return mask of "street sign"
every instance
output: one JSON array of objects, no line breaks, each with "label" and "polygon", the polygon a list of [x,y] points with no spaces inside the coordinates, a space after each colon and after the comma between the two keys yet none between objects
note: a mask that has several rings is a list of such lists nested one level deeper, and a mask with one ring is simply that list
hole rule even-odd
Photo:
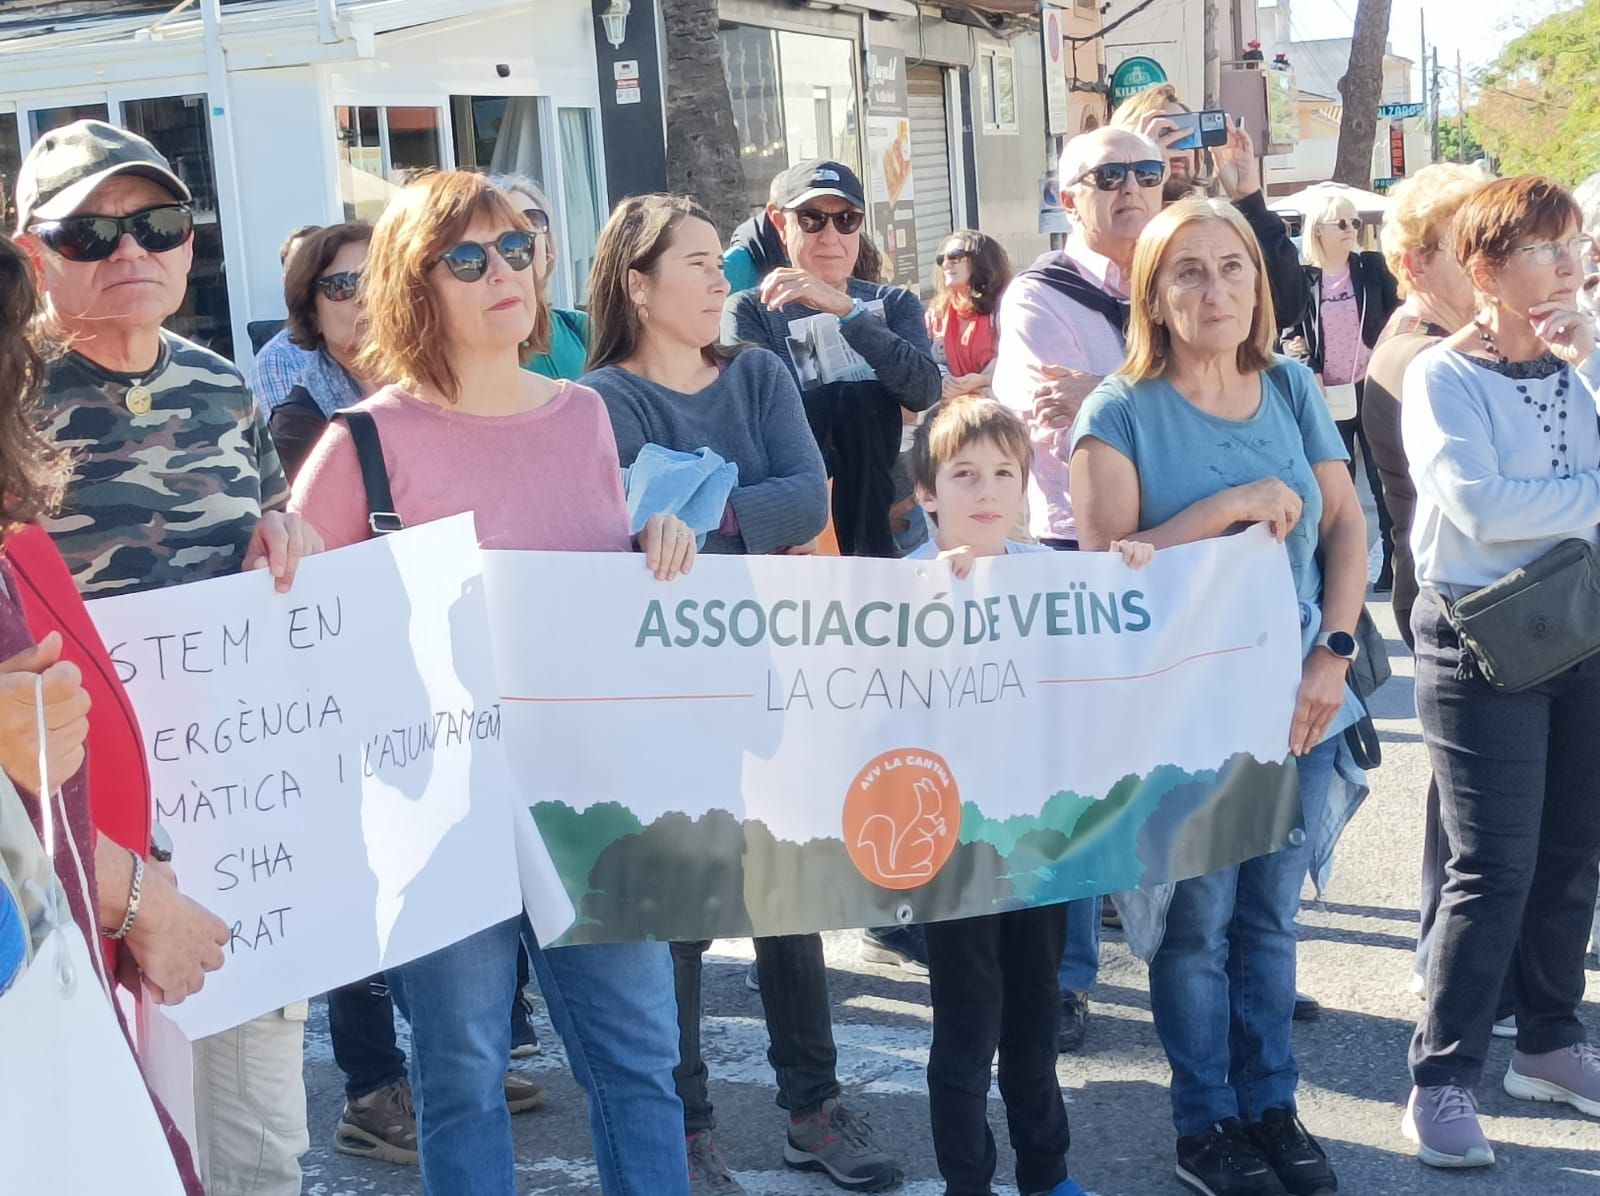
[{"label": "street sign", "polygon": [[1063,35],[1058,8],[1063,7],[1066,0],[1044,0],[1041,6],[1041,35],[1043,39],[1047,126],[1047,131],[1053,135],[1066,135],[1071,133],[1069,103]]},{"label": "street sign", "polygon": [[1372,185],[1374,191],[1381,193],[1386,192],[1401,181],[1399,178],[1390,177],[1390,178],[1375,179]]},{"label": "street sign", "polygon": [[1418,117],[1425,111],[1425,104],[1421,102],[1413,103],[1396,103],[1380,105],[1377,111],[1377,117],[1381,120],[1399,120]]},{"label": "street sign", "polygon": [[1114,71],[1110,83],[1111,101],[1114,106],[1153,85],[1166,82],[1168,77],[1160,62],[1145,56],[1135,56],[1124,60]]}]

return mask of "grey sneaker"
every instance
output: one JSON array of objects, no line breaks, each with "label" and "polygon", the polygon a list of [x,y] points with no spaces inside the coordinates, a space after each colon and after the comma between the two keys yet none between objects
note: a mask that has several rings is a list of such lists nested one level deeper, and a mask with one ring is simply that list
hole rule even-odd
[{"label": "grey sneaker", "polygon": [[1600,1050],[1585,1042],[1556,1051],[1531,1056],[1515,1050],[1503,1082],[1504,1090],[1513,1097],[1536,1101],[1563,1102],[1590,1116],[1600,1117]]},{"label": "grey sneaker", "polygon": [[709,1130],[686,1135],[686,1144],[691,1196],[741,1196],[745,1191],[719,1156],[713,1134]]},{"label": "grey sneaker", "polygon": [[827,1100],[813,1113],[798,1119],[791,1116],[784,1153],[784,1163],[792,1169],[824,1172],[835,1185],[852,1191],[875,1192],[891,1187],[904,1177],[899,1161],[875,1143],[869,1124],[864,1116],[849,1110],[836,1098]]},{"label": "grey sneaker", "polygon": [[347,1098],[336,1131],[334,1146],[338,1152],[356,1157],[371,1158],[397,1164],[414,1166],[418,1164],[417,1129],[411,1089],[408,1082],[402,1080],[355,1099]]},{"label": "grey sneaker", "polygon": [[546,1094],[541,1084],[515,1071],[506,1071],[503,1080],[503,1090],[509,1112],[513,1115],[530,1111],[538,1107],[544,1102]]},{"label": "grey sneaker", "polygon": [[1495,1162],[1494,1154],[1478,1122],[1476,1101],[1470,1090],[1454,1085],[1414,1087],[1409,1098],[1401,1129],[1407,1139],[1417,1144],[1417,1157],[1426,1165],[1442,1168],[1467,1168],[1489,1166]]}]

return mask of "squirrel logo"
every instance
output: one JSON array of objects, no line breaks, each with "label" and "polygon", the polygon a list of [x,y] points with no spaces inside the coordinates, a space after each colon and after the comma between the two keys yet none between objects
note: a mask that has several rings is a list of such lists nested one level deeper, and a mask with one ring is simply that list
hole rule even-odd
[{"label": "squirrel logo", "polygon": [[870,882],[888,889],[911,889],[927,883],[945,866],[958,843],[961,812],[959,792],[946,760],[924,749],[901,749],[881,754],[865,766],[853,780],[844,807],[845,845],[854,865]]}]

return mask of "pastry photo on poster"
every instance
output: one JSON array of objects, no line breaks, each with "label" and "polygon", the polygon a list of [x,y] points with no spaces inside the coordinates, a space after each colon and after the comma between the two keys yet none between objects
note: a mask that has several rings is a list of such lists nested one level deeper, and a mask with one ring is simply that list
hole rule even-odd
[{"label": "pastry photo on poster", "polygon": [[915,223],[913,154],[904,52],[875,46],[865,52],[868,85],[867,158],[872,229],[882,251],[890,281],[897,285],[915,285],[920,276]]}]

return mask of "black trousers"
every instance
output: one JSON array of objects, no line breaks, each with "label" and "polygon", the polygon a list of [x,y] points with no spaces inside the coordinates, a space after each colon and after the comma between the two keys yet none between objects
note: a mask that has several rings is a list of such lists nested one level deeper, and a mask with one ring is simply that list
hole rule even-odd
[{"label": "black trousers", "polygon": [[330,1039],[336,1063],[344,1075],[347,1098],[354,1100],[407,1078],[406,1056],[397,1046],[394,1021],[394,1008],[384,977],[380,974],[330,991],[327,995]]},{"label": "black trousers", "polygon": [[1577,1012],[1585,987],[1583,959],[1596,897],[1600,842],[1600,657],[1593,657],[1545,683],[1514,695],[1496,692],[1475,672],[1458,678],[1462,650],[1439,595],[1425,588],[1414,610],[1417,708],[1438,788],[1440,821],[1448,854],[1428,964],[1428,1003],[1411,1044],[1410,1061],[1415,1084],[1474,1086],[1481,1076],[1502,980],[1510,973],[1518,1022],[1517,1050],[1539,1055],[1586,1040]]},{"label": "black trousers", "polygon": [[1022,1193],[1047,1192],[1067,1177],[1068,1120],[1056,1073],[1061,996],[1057,978],[1066,930],[1065,906],[1058,904],[926,925],[934,1028],[928,1068],[929,1106],[936,1159],[949,1196],[989,1196],[997,1162],[995,1142],[986,1117],[991,1068],[998,1049],[998,1080],[1016,1160],[1016,1184]]},{"label": "black trousers", "polygon": [[[768,1058],[777,1077],[777,1104],[797,1117],[812,1113],[820,1104],[841,1094],[836,1072],[837,1054],[832,1032],[829,992],[820,934],[754,938],[760,992],[769,1036]],[[672,1076],[685,1110],[685,1135],[715,1128],[715,1117],[708,1090],[708,1071],[702,1055],[701,1031],[703,956],[711,942],[671,942],[680,1036],[680,1061]]]}]

